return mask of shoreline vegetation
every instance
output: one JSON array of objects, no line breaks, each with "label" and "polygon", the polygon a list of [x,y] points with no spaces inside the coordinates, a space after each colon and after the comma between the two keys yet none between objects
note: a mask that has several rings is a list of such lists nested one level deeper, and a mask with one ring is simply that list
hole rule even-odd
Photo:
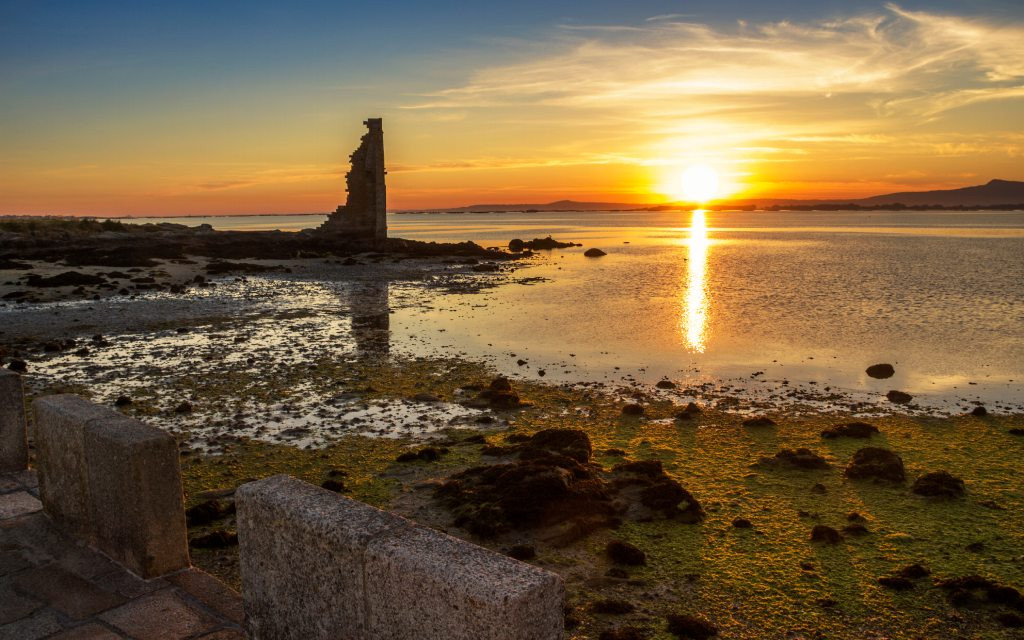
[{"label": "shoreline vegetation", "polygon": [[[566,637],[578,640],[708,638],[971,638],[1009,640],[1024,626],[1024,498],[1019,482],[1024,416],[979,408],[959,416],[920,415],[895,402],[869,417],[854,410],[810,410],[799,405],[763,407],[728,393],[700,395],[676,380],[618,385],[502,377],[490,364],[454,356],[411,355],[388,345],[388,304],[426,306],[446,292],[475,293],[510,281],[522,255],[468,244],[435,244],[392,239],[378,246],[325,247],[303,232],[222,232],[173,224],[129,225],[114,220],[0,221],[0,266],[9,282],[52,293],[8,298],[4,305],[121,295],[118,310],[99,323],[86,309],[59,309],[44,323],[40,314],[4,325],[0,338],[0,364],[21,370],[29,396],[74,392],[170,431],[179,440],[192,561],[236,587],[239,583],[233,493],[244,482],[284,472],[563,575],[567,586]],[[337,294],[348,303],[310,309],[300,289],[351,272],[355,290]],[[406,291],[393,303],[376,281],[385,277],[420,283],[418,298]],[[273,296],[260,283],[278,277],[291,287],[280,307],[260,302]],[[146,313],[144,292],[168,297]]]}]

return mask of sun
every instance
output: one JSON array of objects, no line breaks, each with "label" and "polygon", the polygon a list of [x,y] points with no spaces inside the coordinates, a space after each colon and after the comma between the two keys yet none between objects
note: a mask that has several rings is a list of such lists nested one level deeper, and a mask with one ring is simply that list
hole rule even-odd
[{"label": "sun", "polygon": [[718,195],[720,183],[718,174],[715,169],[705,164],[696,164],[688,167],[679,178],[677,194],[687,201],[695,203],[705,203],[713,199]]}]

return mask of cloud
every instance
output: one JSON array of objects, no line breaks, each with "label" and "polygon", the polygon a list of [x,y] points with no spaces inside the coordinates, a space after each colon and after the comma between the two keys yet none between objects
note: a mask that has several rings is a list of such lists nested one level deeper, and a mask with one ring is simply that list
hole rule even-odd
[{"label": "cloud", "polygon": [[477,70],[466,84],[437,92],[413,107],[462,108],[526,103],[591,108],[612,108],[692,99],[711,101],[730,96],[792,97],[855,94],[865,103],[872,97],[881,97],[880,106],[887,113],[909,112],[934,114],[972,102],[1019,96],[1024,84],[1024,26],[998,25],[968,18],[907,11],[889,4],[884,12],[809,24],[782,22],[753,25],[741,23],[729,31],[695,23],[659,20],[636,26],[571,27],[557,51],[522,63]]}]

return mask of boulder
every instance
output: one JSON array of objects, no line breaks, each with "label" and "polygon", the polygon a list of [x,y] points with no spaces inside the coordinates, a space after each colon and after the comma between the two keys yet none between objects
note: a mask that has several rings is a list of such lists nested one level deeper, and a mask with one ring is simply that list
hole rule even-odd
[{"label": "boulder", "polygon": [[948,498],[955,498],[963,496],[966,492],[965,484],[962,479],[954,476],[946,471],[942,470],[925,474],[917,479],[912,486],[911,491],[916,494],[929,497]]},{"label": "boulder", "polygon": [[594,257],[601,257],[607,255],[605,252],[597,248],[592,248],[584,251],[584,256],[593,258]]},{"label": "boulder", "polygon": [[886,379],[891,377],[894,375],[895,371],[894,367],[890,364],[875,364],[870,366],[866,370],[866,374],[872,378],[881,379]]},{"label": "boulder", "polygon": [[628,542],[620,540],[612,540],[606,546],[606,554],[614,563],[632,566],[640,566],[646,564],[646,553],[634,545]]},{"label": "boulder", "polygon": [[905,471],[902,459],[896,454],[886,449],[877,447],[866,447],[856,451],[845,471],[845,475],[852,479],[871,479],[877,481],[897,484],[905,482]]},{"label": "boulder", "polygon": [[898,404],[906,404],[912,401],[913,396],[907,393],[897,390],[890,390],[886,395],[887,399],[891,402]]},{"label": "boulder", "polygon": [[795,450],[789,449],[783,449],[777,452],[773,458],[761,458],[758,464],[768,466],[787,466],[802,469],[827,469],[831,466],[823,457],[806,448],[799,448]]},{"label": "boulder", "polygon": [[832,427],[821,432],[821,436],[825,438],[849,437],[854,438],[868,438],[880,431],[876,427],[868,423],[860,422],[854,422]]},{"label": "boulder", "polygon": [[810,536],[811,542],[818,542],[835,545],[842,541],[842,535],[835,529],[829,526],[820,524],[813,527]]}]

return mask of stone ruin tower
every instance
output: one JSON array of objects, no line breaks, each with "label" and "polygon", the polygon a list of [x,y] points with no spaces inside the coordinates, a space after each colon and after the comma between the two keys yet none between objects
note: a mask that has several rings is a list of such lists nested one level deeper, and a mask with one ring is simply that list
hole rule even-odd
[{"label": "stone ruin tower", "polygon": [[385,172],[382,118],[371,118],[364,121],[368,131],[362,136],[360,146],[350,155],[351,167],[346,175],[347,197],[345,204],[338,207],[320,228],[321,232],[356,240],[382,241],[387,238]]}]

